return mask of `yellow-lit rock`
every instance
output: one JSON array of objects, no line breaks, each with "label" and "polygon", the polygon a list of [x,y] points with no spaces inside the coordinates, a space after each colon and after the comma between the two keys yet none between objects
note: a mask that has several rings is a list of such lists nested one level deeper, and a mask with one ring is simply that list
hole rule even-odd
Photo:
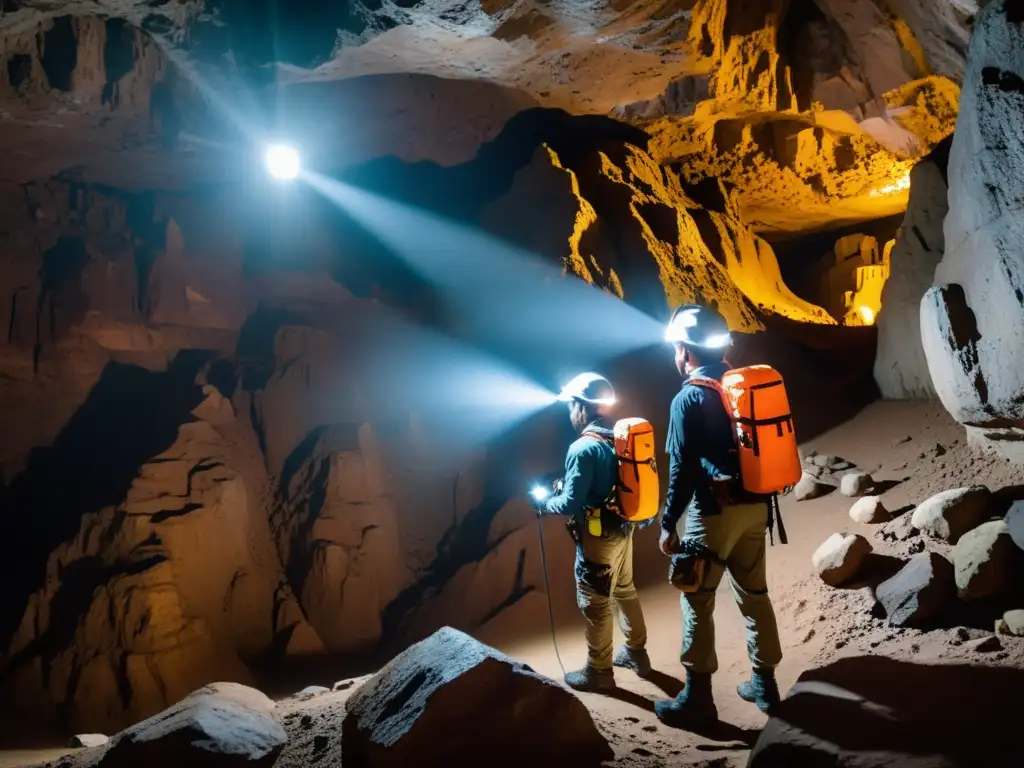
[{"label": "yellow-lit rock", "polygon": [[[708,203],[702,205],[685,192],[680,177],[637,147],[624,144],[594,154],[570,168],[550,148],[535,155],[531,164],[519,172],[510,193],[484,210],[484,227],[513,242],[564,262],[567,272],[630,301],[637,301],[643,278],[653,270],[663,288],[662,307],[692,302],[710,302],[716,304],[734,330],[756,330],[762,327],[757,310],[811,323],[835,323],[825,310],[795,296],[783,282],[772,248],[743,224],[732,196],[717,182],[701,188]],[[525,230],[517,224],[529,209],[532,226]],[[617,237],[610,239],[607,227],[613,227]]]}]

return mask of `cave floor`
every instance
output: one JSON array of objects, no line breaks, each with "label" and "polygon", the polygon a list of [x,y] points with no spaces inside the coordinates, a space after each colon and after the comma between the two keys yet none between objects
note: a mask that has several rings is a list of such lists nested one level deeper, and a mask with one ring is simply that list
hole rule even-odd
[{"label": "cave floor", "polygon": [[[1024,667],[1024,639],[1005,638],[1001,653],[980,653],[964,640],[992,633],[990,618],[971,626],[948,626],[927,631],[893,628],[870,613],[874,603],[869,582],[838,590],[827,587],[811,572],[811,553],[834,532],[857,532],[868,538],[877,553],[907,559],[912,541],[891,544],[875,534],[878,527],[856,524],[847,515],[853,501],[836,493],[798,504],[791,497],[783,500],[783,512],[790,543],[769,548],[769,584],[776,608],[786,656],[778,671],[780,687],[785,692],[803,671],[846,656],[879,655],[926,664],[960,663]],[[649,651],[659,676],[658,685],[617,669],[620,690],[615,697],[583,694],[582,698],[616,751],[615,766],[743,766],[766,717],[736,696],[735,687],[749,672],[742,621],[724,579],[715,617],[720,668],[713,681],[721,725],[714,733],[700,736],[662,726],[653,715],[652,701],[676,690],[683,675],[678,659],[681,630],[677,592],[663,582],[665,562],[656,551],[654,528],[639,535],[635,555],[650,638]],[[803,447],[843,457],[869,473],[887,489],[881,495],[887,510],[901,510],[943,490],[980,482],[995,490],[1024,485],[1024,469],[998,458],[971,452],[960,429],[937,404],[880,402],[865,409],[853,420]],[[534,591],[474,634],[543,673],[560,680],[561,674],[551,645],[544,595]],[[316,736],[336,727],[350,690],[326,694],[302,701],[291,697],[278,703],[286,723],[301,720],[287,715],[299,711],[313,715],[313,727],[292,731],[289,746],[276,762],[277,768],[293,768],[313,764],[341,764],[311,751]],[[559,648],[567,666],[577,665],[584,656],[583,634],[572,597],[571,549],[566,541],[550,541],[549,554]],[[0,767],[52,760],[56,752],[0,752]],[[334,681],[326,678],[318,683],[329,687]]]}]

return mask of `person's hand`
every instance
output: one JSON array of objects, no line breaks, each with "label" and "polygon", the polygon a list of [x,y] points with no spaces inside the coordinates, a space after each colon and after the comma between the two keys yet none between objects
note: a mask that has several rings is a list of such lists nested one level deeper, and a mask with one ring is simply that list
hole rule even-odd
[{"label": "person's hand", "polygon": [[659,548],[664,555],[668,556],[672,556],[677,544],[677,540],[675,534],[662,528],[659,539]]}]

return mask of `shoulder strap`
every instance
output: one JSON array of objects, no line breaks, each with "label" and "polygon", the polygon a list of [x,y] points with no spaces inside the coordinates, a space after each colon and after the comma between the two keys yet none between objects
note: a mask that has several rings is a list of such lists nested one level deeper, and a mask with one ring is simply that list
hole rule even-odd
[{"label": "shoulder strap", "polygon": [[581,437],[588,437],[596,440],[610,446],[614,449],[615,443],[613,438],[605,437],[593,432],[585,432],[581,434]]}]

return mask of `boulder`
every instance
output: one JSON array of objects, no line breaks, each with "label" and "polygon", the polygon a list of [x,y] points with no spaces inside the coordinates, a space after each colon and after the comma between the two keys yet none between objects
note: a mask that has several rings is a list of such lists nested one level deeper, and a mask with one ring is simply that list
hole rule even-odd
[{"label": "boulder", "polygon": [[812,562],[817,573],[826,584],[837,587],[853,578],[860,570],[866,558],[872,551],[870,543],[861,535],[835,533],[812,554]]},{"label": "boulder", "polygon": [[1015,544],[1024,551],[1024,501],[1014,501],[1004,519],[1007,524],[1010,535]]},{"label": "boulder", "polygon": [[834,489],[834,486],[819,482],[813,475],[808,472],[804,472],[800,480],[794,488],[794,496],[797,501],[811,500],[825,495]]},{"label": "boulder", "polygon": [[141,765],[168,768],[182,766],[271,766],[287,741],[287,735],[274,716],[274,702],[257,690],[233,683],[216,683],[201,688],[170,708],[118,734],[99,764],[103,768],[134,768]]},{"label": "boulder", "polygon": [[[952,137],[939,144],[929,156],[915,165],[910,175],[910,194],[906,213],[890,256],[890,275],[882,291],[881,309],[877,316],[878,344],[874,367],[874,376],[883,397],[887,399],[923,399],[936,397],[922,345],[920,329],[920,300],[931,285],[933,276],[944,249],[943,222],[948,210],[947,189],[945,176]],[[907,437],[897,441],[897,445],[911,440]]]},{"label": "boulder", "polygon": [[820,454],[813,457],[812,463],[816,466],[822,468],[827,468],[839,463],[839,462],[843,461],[837,457],[829,455]]},{"label": "boulder", "polygon": [[971,442],[982,443],[1016,460],[1024,459],[1024,403],[1019,395],[1024,389],[1024,250],[1020,246],[1024,233],[1019,192],[1024,166],[1019,138],[1024,130],[1024,110],[1020,109],[1024,76],[1024,25],[1020,24],[1015,0],[990,1],[975,15],[961,93],[960,108],[948,164],[949,210],[944,222],[945,251],[921,304],[922,341],[931,378],[942,404],[958,422],[966,426]]},{"label": "boulder", "polygon": [[1024,637],[1024,610],[1019,609],[1009,611],[1004,614],[1002,618],[996,621],[995,628],[996,634],[1017,637]]},{"label": "boulder", "polygon": [[956,596],[955,582],[953,565],[945,558],[934,552],[923,552],[914,556],[895,575],[878,585],[875,596],[885,610],[890,624],[897,626],[922,626],[940,613]]},{"label": "boulder", "polygon": [[856,497],[862,495],[872,488],[874,481],[872,477],[867,473],[855,471],[845,474],[842,478],[840,484],[840,490],[842,494],[848,497]]},{"label": "boulder", "polygon": [[917,507],[913,512],[912,521],[913,526],[927,536],[955,543],[961,536],[981,523],[985,518],[991,495],[985,486],[972,486],[941,492],[931,497]]},{"label": "boulder", "polygon": [[885,541],[905,541],[913,537],[919,535],[917,529],[912,525],[912,514],[902,514],[884,525],[879,529],[879,533]]},{"label": "boulder", "polygon": [[561,759],[576,765],[596,765],[613,757],[613,751],[597,729],[585,705],[569,691],[526,666],[448,626],[402,652],[350,696],[342,726],[342,745],[346,766],[447,766],[472,763],[482,755],[501,756],[502,765],[534,764],[541,754],[554,765]]},{"label": "boulder", "polygon": [[953,562],[959,596],[965,600],[977,600],[1004,592],[1012,584],[1014,560],[1020,554],[1010,537],[1006,523],[1002,519],[985,523],[964,535],[953,548]]},{"label": "boulder", "polygon": [[69,747],[77,749],[84,748],[91,748],[105,746],[109,741],[109,737],[103,734],[77,734],[70,739],[69,743]]},{"label": "boulder", "polygon": [[[1024,697],[1020,696],[1024,673],[1013,667],[992,667],[964,663],[943,665],[940,673],[933,664],[917,664],[874,655],[839,659],[824,667],[804,672],[765,724],[751,752],[746,768],[889,768],[953,768],[1007,764],[1007,757],[1019,751],[1019,734],[1009,724],[1024,718]],[[944,705],[955,700],[956,706]]]},{"label": "boulder", "polygon": [[862,524],[878,524],[886,522],[890,520],[890,515],[884,506],[879,496],[868,496],[860,499],[854,503],[849,512],[851,519]]}]

